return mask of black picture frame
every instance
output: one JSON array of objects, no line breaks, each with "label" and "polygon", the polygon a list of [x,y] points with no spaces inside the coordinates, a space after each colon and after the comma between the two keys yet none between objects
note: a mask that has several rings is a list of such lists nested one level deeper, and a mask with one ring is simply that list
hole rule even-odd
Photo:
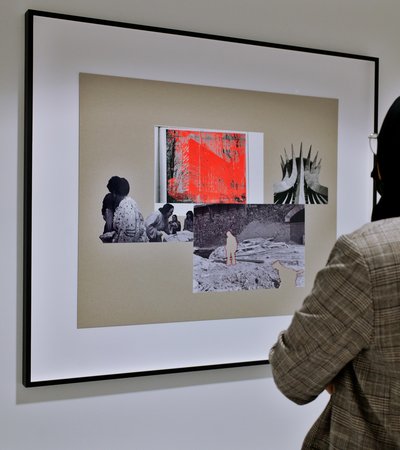
[{"label": "black picture frame", "polygon": [[[345,97],[346,76],[358,70],[363,76],[363,92],[355,101],[357,108],[366,109],[360,103],[365,101],[367,105],[367,122],[360,131],[360,122],[346,123],[343,134],[352,140],[351,145],[360,143],[368,149],[368,133],[377,132],[378,119],[379,59],[375,57],[243,39],[235,37],[206,34],[84,17],[33,10],[27,10],[25,20],[25,130],[24,145],[25,149],[24,186],[24,305],[23,328],[23,385],[30,387],[140,376],[266,364],[268,346],[279,330],[288,323],[289,317],[271,319],[268,323],[270,330],[267,338],[260,345],[266,352],[245,352],[252,347],[252,341],[247,342],[238,358],[234,353],[222,361],[212,355],[209,360],[202,358],[196,359],[196,355],[188,362],[184,356],[175,356],[173,362],[157,364],[157,355],[151,363],[139,367],[128,365],[110,369],[110,362],[100,369],[101,362],[91,370],[90,361],[80,370],[69,370],[68,364],[50,374],[47,365],[52,356],[47,352],[59,356],[53,361],[56,366],[60,360],[66,361],[67,355],[78,351],[79,342],[68,343],[68,338],[63,339],[62,346],[56,341],[42,352],[42,342],[51,343],[58,329],[42,332],[41,323],[51,319],[51,312],[40,306],[41,296],[48,294],[46,289],[42,292],[41,287],[48,255],[42,255],[36,239],[38,232],[36,221],[43,210],[43,205],[40,201],[40,189],[51,190],[51,185],[47,185],[41,167],[44,157],[39,148],[44,130],[36,128],[41,111],[38,107],[42,94],[34,80],[45,70],[43,59],[37,57],[38,45],[44,42],[43,33],[50,43],[52,30],[62,25],[67,36],[74,24],[90,33],[95,29],[100,33],[123,31],[124,39],[130,39],[130,33],[145,32],[156,42],[162,42],[167,37],[172,37],[189,43],[209,42],[232,46],[239,52],[247,55],[260,49],[271,51],[275,57],[302,63],[307,66],[310,57],[318,59],[316,63],[321,72],[302,86],[296,86],[298,80],[293,78],[293,93],[312,95],[312,85],[320,83],[329,86],[328,92],[334,94],[336,87],[331,89],[336,77],[342,77],[339,90]],[[332,60],[335,66],[343,65],[343,70],[335,74],[331,73],[325,77],[324,66],[332,66]],[[214,321],[207,332],[218,335],[218,321]],[[100,358],[109,359],[111,351],[102,348]],[[353,111],[343,111],[343,121],[352,116]],[[177,335],[184,336],[186,323]],[[260,318],[256,320],[262,329],[265,325]],[[113,48],[118,53],[118,36]],[[58,44],[54,42],[49,51],[54,51]],[[307,78],[307,70],[298,77]],[[350,130],[353,126],[357,132],[354,136]],[[344,148],[341,154],[349,154],[348,149]],[[240,328],[240,319],[234,323]],[[321,95],[318,87],[315,95]],[[60,49],[66,42],[60,42]],[[364,143],[360,136],[366,137]],[[38,191],[38,182],[42,186]],[[82,360],[88,360],[83,354]],[[343,129],[343,122],[338,127]],[[372,182],[370,188],[372,199]],[[350,175],[344,174],[344,179]],[[67,127],[74,126],[68,123]]]}]

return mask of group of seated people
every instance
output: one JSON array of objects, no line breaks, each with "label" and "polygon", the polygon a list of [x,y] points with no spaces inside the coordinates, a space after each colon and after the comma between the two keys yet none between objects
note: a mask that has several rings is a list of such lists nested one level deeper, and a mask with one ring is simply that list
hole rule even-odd
[{"label": "group of seated people", "polygon": [[[160,242],[164,241],[166,235],[177,234],[181,229],[181,224],[174,212],[174,206],[168,203],[152,213],[145,219],[140,211],[136,202],[129,194],[130,188],[129,182],[124,178],[117,176],[112,176],[107,185],[109,192],[103,199],[102,210],[102,215],[105,222],[103,233],[100,237],[103,243],[110,242],[118,243],[127,242]],[[188,210],[184,223],[184,230],[193,231],[193,212]]]}]

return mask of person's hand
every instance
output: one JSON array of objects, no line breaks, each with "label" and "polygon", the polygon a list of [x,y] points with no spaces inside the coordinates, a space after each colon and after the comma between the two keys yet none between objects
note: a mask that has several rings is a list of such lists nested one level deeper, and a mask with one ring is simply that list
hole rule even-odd
[{"label": "person's hand", "polygon": [[329,395],[331,395],[335,393],[335,387],[333,383],[329,383],[326,387],[327,388],[325,388]]},{"label": "person's hand", "polygon": [[107,232],[99,236],[99,237],[103,243],[108,243],[113,242],[113,239],[116,233],[115,231],[110,231],[112,232]]}]

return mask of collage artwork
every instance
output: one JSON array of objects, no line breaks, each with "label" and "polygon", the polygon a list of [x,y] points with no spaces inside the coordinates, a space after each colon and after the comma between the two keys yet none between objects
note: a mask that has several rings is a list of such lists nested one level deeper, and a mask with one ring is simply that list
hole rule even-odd
[{"label": "collage artwork", "polygon": [[[268,314],[264,292],[284,289],[292,291],[305,286],[306,205],[324,209],[328,204],[328,184],[321,175],[325,160],[319,147],[315,151],[310,140],[305,144],[301,138],[276,149],[274,179],[264,173],[270,164],[265,130],[249,131],[248,127],[229,129],[203,126],[203,116],[185,121],[179,112],[168,111],[174,125],[170,127],[164,115],[140,118],[127,101],[126,112],[121,111],[121,122],[136,123],[131,132],[126,125],[101,138],[103,126],[97,125],[82,106],[81,120],[80,183],[80,273],[78,321],[82,327],[100,325],[198,320]],[[184,97],[197,88],[140,80],[127,80],[139,93],[143,86],[151,86],[155,100],[148,98],[149,103],[170,95],[165,104],[179,103],[174,88]],[[83,75],[81,105],[101,91],[95,84],[107,82],[111,77]],[[109,94],[103,106],[104,122],[107,127],[113,100]],[[115,148],[112,159],[107,149],[97,157],[94,150],[106,145]],[[149,291],[153,297],[165,298],[162,306],[149,300]],[[117,95],[122,79],[110,93]],[[104,311],[104,319],[96,319]],[[112,307],[107,299],[113,298]],[[147,280],[155,274],[154,281]]]}]

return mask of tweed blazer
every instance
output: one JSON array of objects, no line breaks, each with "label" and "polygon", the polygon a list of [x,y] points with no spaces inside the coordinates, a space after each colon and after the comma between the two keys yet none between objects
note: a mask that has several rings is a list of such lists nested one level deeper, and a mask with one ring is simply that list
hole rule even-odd
[{"label": "tweed blazer", "polygon": [[308,433],[303,444],[303,449],[372,450],[400,449],[400,218],[377,221],[366,225],[351,234],[339,238],[330,255],[326,267],[317,274],[313,289],[293,318],[288,330],[282,332],[270,352],[270,361],[275,382],[284,395],[298,404],[308,403],[318,396],[329,383],[333,382],[335,389],[326,408]]}]

